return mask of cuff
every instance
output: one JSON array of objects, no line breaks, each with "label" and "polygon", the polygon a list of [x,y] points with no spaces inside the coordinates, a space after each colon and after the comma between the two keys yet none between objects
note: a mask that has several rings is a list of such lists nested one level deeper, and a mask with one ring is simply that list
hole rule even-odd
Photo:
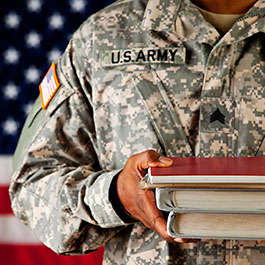
[{"label": "cuff", "polygon": [[109,198],[114,194],[111,191],[111,186],[114,178],[119,174],[121,170],[116,170],[108,173],[103,173],[99,176],[96,179],[92,186],[86,188],[86,191],[84,201],[90,210],[91,214],[98,225],[104,228],[111,228],[125,225],[126,223],[120,217],[117,213],[112,204]]},{"label": "cuff", "polygon": [[109,195],[110,195],[109,199],[116,213],[120,218],[123,222],[129,224],[137,222],[138,220],[132,217],[126,210],[122,204],[119,198],[117,191],[117,180],[120,172],[118,172],[113,178],[110,188],[110,190]]}]

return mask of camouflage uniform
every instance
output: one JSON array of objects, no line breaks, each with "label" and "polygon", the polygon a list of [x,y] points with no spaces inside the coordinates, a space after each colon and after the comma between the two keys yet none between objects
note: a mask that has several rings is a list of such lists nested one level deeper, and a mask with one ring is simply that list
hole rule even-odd
[{"label": "camouflage uniform", "polygon": [[242,19],[238,20],[226,35],[220,36],[216,29],[205,21],[197,9],[187,0],[123,0],[115,3],[89,18],[74,35],[65,52],[57,64],[56,69],[61,86],[45,110],[41,109],[40,99],[37,100],[25,124],[14,160],[14,172],[10,189],[13,209],[16,215],[35,232],[38,238],[57,253],[66,254],[81,254],[88,253],[105,244],[104,264],[140,264],[216,264],[265,264],[265,245],[254,241],[221,240],[173,245],[167,243],[155,232],[136,222],[132,224],[125,223],[119,216],[119,211],[110,199],[110,187],[113,179],[123,167],[130,156],[148,149],[154,149],[166,156],[258,156],[265,155],[264,131],[265,127],[265,44],[265,0],[259,0]]}]

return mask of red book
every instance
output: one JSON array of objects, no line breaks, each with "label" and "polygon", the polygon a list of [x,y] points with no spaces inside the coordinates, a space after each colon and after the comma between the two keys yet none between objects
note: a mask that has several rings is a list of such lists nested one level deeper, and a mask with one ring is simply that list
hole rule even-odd
[{"label": "red book", "polygon": [[[265,157],[217,157],[211,158],[179,157],[170,157],[173,161],[173,165],[167,168],[149,167],[148,175],[142,181],[148,184],[178,184],[176,185],[185,184],[218,184],[216,183],[225,184],[239,184],[237,183],[246,184],[265,184]],[[141,188],[144,188],[143,184]]]}]

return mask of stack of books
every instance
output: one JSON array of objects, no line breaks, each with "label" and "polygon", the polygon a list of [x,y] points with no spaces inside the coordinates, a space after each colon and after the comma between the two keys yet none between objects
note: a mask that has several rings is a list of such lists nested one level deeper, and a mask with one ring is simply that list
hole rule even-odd
[{"label": "stack of books", "polygon": [[265,239],[265,157],[232,157],[198,158],[181,158],[173,157],[173,166],[166,168],[150,168],[148,173],[140,183],[140,187],[144,189],[155,188],[157,205],[160,210],[169,212],[167,223],[168,233],[172,236],[186,238],[205,238],[209,239],[213,238],[232,239],[251,239],[258,240]]}]

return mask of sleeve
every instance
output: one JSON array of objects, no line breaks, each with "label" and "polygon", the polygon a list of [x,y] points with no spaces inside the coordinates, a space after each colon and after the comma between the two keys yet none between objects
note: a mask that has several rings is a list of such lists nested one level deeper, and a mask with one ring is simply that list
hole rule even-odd
[{"label": "sleeve", "polygon": [[127,225],[120,217],[110,200],[112,181],[120,170],[107,171],[103,168],[102,163],[98,159],[97,139],[93,117],[93,105],[90,66],[89,51],[92,51],[90,28],[85,24],[74,36],[56,66],[56,70],[60,86],[45,110],[41,109],[41,102],[39,97],[25,123],[14,157],[12,181],[9,189],[13,210],[16,216],[32,229],[37,237],[47,246],[59,254],[84,254],[95,250],[120,231]]}]

